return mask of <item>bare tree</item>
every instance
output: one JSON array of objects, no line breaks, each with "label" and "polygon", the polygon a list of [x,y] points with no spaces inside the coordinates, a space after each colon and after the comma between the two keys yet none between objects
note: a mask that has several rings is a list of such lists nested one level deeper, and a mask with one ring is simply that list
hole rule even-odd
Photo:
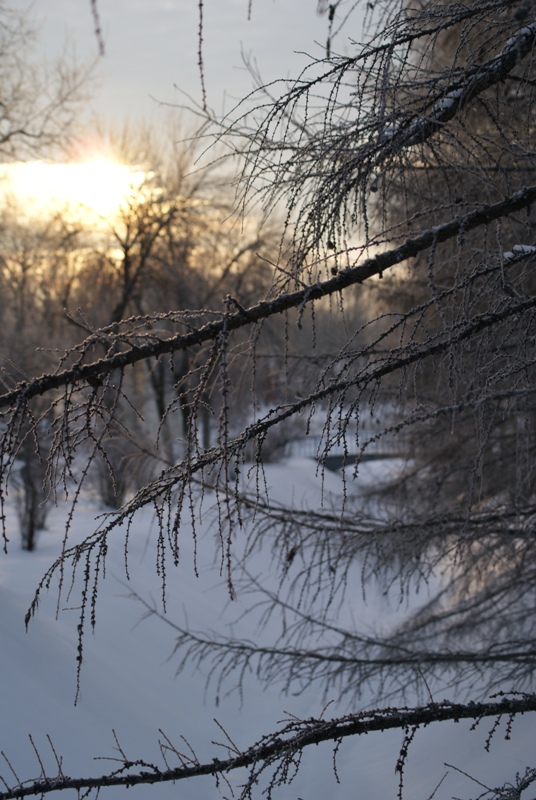
[{"label": "bare tree", "polygon": [[0,11],[0,156],[3,161],[15,158],[20,159],[30,155],[52,153],[65,145],[67,135],[72,132],[75,117],[80,114],[81,104],[87,100],[91,67],[77,65],[74,58],[63,57],[52,63],[47,63],[34,57],[33,53],[36,31],[27,14],[11,8],[3,2]]},{"label": "bare tree", "polygon": [[[59,217],[41,220],[28,216],[27,210],[5,191],[0,212],[0,239],[2,246],[0,265],[2,327],[0,333],[1,382],[4,388],[13,387],[22,379],[28,380],[54,365],[58,350],[76,342],[67,325],[63,309],[74,275],[70,258],[79,232]],[[18,435],[19,443],[14,454],[12,480],[16,495],[23,549],[34,550],[39,531],[44,529],[50,505],[48,501],[51,487],[47,477],[46,452],[39,443],[38,438],[46,438],[48,401],[37,398],[31,405],[32,423],[25,422]],[[40,437],[36,438],[32,432],[36,423],[40,430]]]},{"label": "bare tree", "polygon": [[[220,307],[148,310],[126,319],[122,313],[69,350],[54,370],[8,389],[0,398],[5,429],[0,460],[6,480],[25,424],[39,439],[41,422],[30,413],[34,398],[48,398],[49,474],[61,482],[67,469],[62,456],[84,446],[97,454],[118,420],[119,405],[127,394],[126,368],[155,359],[187,357],[188,415],[186,456],[142,487],[92,535],[71,547],[67,532],[62,553],[44,576],[27,616],[28,623],[53,575],[58,574],[63,593],[68,569],[82,577],[82,610],[77,630],[79,677],[86,629],[93,623],[108,537],[147,505],[158,520],[157,563],[165,588],[166,562],[178,561],[182,515],[190,516],[195,536],[194,490],[197,481],[216,492],[220,548],[230,596],[255,587],[262,615],[282,618],[280,638],[267,646],[178,629],[178,662],[212,659],[213,676],[221,682],[252,667],[261,681],[269,681],[276,670],[293,691],[312,681],[352,702],[367,683],[381,696],[401,702],[410,686],[435,691],[444,680],[471,701],[372,712],[370,716],[294,722],[246,751],[206,764],[166,743],[180,763],[177,769],[122,758],[120,774],[75,780],[59,775],[5,788],[0,800],[61,790],[175,780],[200,774],[224,776],[239,765],[251,768],[240,797],[249,798],[258,779],[266,774],[269,794],[286,781],[305,747],[322,739],[338,744],[344,736],[399,726],[406,733],[397,770],[401,775],[416,726],[435,721],[534,711],[532,685],[535,662],[534,457],[534,243],[533,55],[536,32],[533,4],[500,0],[456,2],[367,6],[362,44],[353,43],[353,56],[336,56],[332,38],[329,55],[281,90],[269,86],[230,118],[205,123],[240,159],[239,194],[242,211],[260,200],[268,212],[283,203],[288,209],[270,285],[256,299],[225,292]],[[347,486],[378,440],[403,453],[394,479],[384,479],[357,502],[348,489],[338,509],[279,508],[263,491],[263,449],[267,434],[303,414],[319,431],[318,457],[322,464],[336,446],[342,448]],[[407,596],[424,581],[438,588],[398,626],[371,632],[333,621],[373,579]],[[274,354],[282,380],[269,407],[260,407],[257,378],[263,341],[280,320],[282,349]],[[292,338],[307,324],[312,334],[310,368],[299,395],[292,380]],[[232,411],[235,364],[252,376],[243,425],[235,431]],[[270,548],[277,579],[277,592],[248,572],[248,558],[260,548]],[[197,422],[217,392],[218,442],[206,447]],[[345,337],[322,350],[315,319],[329,311]],[[244,494],[240,478],[245,469],[257,471],[257,491]],[[515,696],[479,703],[480,695],[508,687]],[[512,788],[515,798],[535,780],[531,769]],[[346,313],[357,304],[369,315],[355,327]],[[362,419],[373,414],[380,421],[367,433]],[[181,413],[179,400],[164,413]]]},{"label": "bare tree", "polygon": [[[74,120],[87,96],[91,68],[79,66],[74,59],[64,57],[48,64],[37,60],[33,55],[35,31],[26,12],[16,11],[3,2],[0,8],[0,161],[8,162],[39,154],[49,156],[65,146],[72,131]],[[50,234],[35,222],[36,231],[20,240],[21,229],[20,218],[25,216],[19,207],[17,222],[13,210],[9,210],[9,188],[6,184],[7,173],[2,169],[3,194],[0,238],[2,249],[0,270],[2,274],[2,354],[10,353],[11,359],[2,365],[2,382],[5,386],[34,374],[35,361],[31,344],[23,347],[20,335],[23,330],[31,338],[37,336],[36,325],[44,320],[36,317],[36,305],[43,306],[50,287],[40,293],[31,283],[37,280],[43,289],[42,275],[39,270],[47,240],[50,246]],[[44,527],[46,516],[46,467],[40,456],[40,448],[31,431],[35,423],[35,417],[34,422],[19,429],[20,441],[16,456],[17,464],[13,477],[18,487],[20,524],[23,546],[31,551],[35,545],[37,531]],[[61,246],[56,230],[54,234],[55,248]],[[46,366],[46,357],[41,359],[40,370]]]}]

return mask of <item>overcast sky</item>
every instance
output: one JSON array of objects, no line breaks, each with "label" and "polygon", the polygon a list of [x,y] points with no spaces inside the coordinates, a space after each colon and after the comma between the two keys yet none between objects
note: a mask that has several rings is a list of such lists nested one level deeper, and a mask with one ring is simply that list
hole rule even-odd
[{"label": "overcast sky", "polygon": [[[156,120],[160,112],[154,99],[169,103],[184,103],[184,98],[175,86],[191,95],[197,101],[202,100],[197,62],[198,0],[97,0],[106,53],[98,60],[97,75],[100,86],[91,105],[95,113],[115,123],[141,118]],[[264,81],[295,75],[308,62],[302,51],[318,56],[322,54],[321,43],[326,43],[327,17],[317,14],[318,0],[252,0],[252,15],[248,22],[248,0],[204,0],[204,55],[208,104],[217,111],[229,108],[234,99],[241,97],[251,89],[252,82],[242,62],[241,49],[255,58]],[[91,0],[33,0],[31,15],[40,25],[40,47],[50,58],[60,54],[67,40],[75,50],[81,62],[98,57],[98,45],[91,13]],[[10,5],[19,9],[28,7],[29,1],[11,0]]]}]

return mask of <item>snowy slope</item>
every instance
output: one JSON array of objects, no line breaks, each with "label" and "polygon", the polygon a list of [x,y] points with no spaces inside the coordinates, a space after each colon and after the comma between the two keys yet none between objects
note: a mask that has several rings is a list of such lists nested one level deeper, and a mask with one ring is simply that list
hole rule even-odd
[{"label": "snowy slope", "polygon": [[[62,510],[55,510],[34,554],[18,551],[15,529],[9,554],[0,556],[0,747],[21,779],[39,778],[40,769],[27,734],[31,734],[51,775],[55,772],[53,755],[46,739],[49,734],[67,775],[93,775],[113,769],[113,762],[93,761],[93,757],[116,755],[113,729],[127,757],[161,761],[157,744],[160,728],[177,744],[183,734],[201,759],[225,756],[211,741],[222,741],[223,735],[214,722],[215,716],[239,746],[247,747],[288,713],[303,717],[321,714],[323,704],[315,687],[301,697],[281,697],[276,686],[262,693],[251,679],[242,707],[236,692],[216,705],[213,693],[205,691],[205,675],[188,671],[175,678],[175,665],[169,657],[173,646],[173,630],[155,618],[140,622],[144,609],[127,597],[121,537],[111,544],[107,578],[101,590],[96,633],[87,639],[79,704],[74,707],[77,608],[79,600],[75,593],[56,616],[56,594],[53,589],[45,596],[38,614],[25,634],[24,616],[37,583],[59,551],[62,532]],[[489,754],[482,747],[489,726],[483,725],[481,734],[466,735],[469,724],[435,726],[419,734],[409,758],[405,784],[406,798],[428,797],[446,770],[442,763],[447,761],[491,786],[536,763],[535,721],[528,718],[517,723],[510,742],[497,737]],[[295,783],[280,790],[280,798],[311,800],[396,797],[397,779],[394,769],[402,735],[396,732],[344,743],[337,762],[341,785],[334,778],[330,747],[317,747],[307,755]],[[210,512],[206,519],[199,579],[194,576],[192,539],[185,531],[180,566],[169,574],[169,616],[198,629],[219,629],[228,603],[226,588],[212,562],[213,533]],[[266,477],[276,500],[318,504],[321,480],[312,461],[298,460],[266,467]],[[132,531],[130,549],[131,588],[147,599],[158,597],[159,583],[155,576],[151,518],[140,514]],[[128,797],[207,799],[220,797],[212,779],[196,779],[184,784],[128,789]],[[451,770],[436,797],[475,796],[482,790],[463,776]],[[91,531],[96,510],[87,500],[78,517],[78,532]],[[338,477],[326,474],[323,491],[335,494],[341,490]],[[111,800],[125,796],[127,789],[113,788],[100,793]],[[325,714],[332,716],[349,711],[333,704]],[[0,772],[9,781],[9,766],[0,758]],[[233,607],[233,617],[239,614],[241,597]]]}]

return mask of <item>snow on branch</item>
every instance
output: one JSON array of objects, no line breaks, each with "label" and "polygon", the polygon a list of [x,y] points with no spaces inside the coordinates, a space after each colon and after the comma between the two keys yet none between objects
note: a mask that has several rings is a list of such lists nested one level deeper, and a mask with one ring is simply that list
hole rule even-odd
[{"label": "snow on branch", "polygon": [[[473,67],[460,79],[451,86],[435,101],[429,114],[413,121],[399,130],[390,130],[388,138],[393,148],[410,147],[414,145],[421,144],[455,116],[457,112],[467,106],[469,102],[489,88],[503,81],[516,65],[532,51],[536,37],[536,21],[530,25],[523,27],[507,41],[501,53],[484,64]],[[385,132],[382,137],[385,141]]]},{"label": "snow on branch", "polygon": [[529,256],[532,254],[536,253],[536,247],[531,245],[514,245],[511,251],[503,253],[503,258],[504,262],[508,262],[513,260],[518,259],[523,256]]},{"label": "snow on branch", "polygon": [[[428,63],[419,51],[418,40],[426,51],[430,41],[474,16],[504,12],[504,2],[484,5],[456,6],[446,14],[426,4],[421,12],[401,10],[382,32],[381,39],[357,46],[359,51],[355,57],[332,59],[330,69],[302,74],[278,100],[271,97],[272,86],[263,87],[269,101],[257,105],[251,126],[249,110],[218,133],[216,139],[228,138],[232,152],[240,153],[244,163],[240,178],[242,207],[258,197],[268,211],[282,200],[288,209],[287,224],[296,231],[293,268],[302,269],[308,253],[320,251],[330,242],[342,242],[341,234],[349,221],[368,235],[371,219],[370,192],[386,192],[382,202],[388,206],[397,183],[403,185],[408,160],[441,165],[449,150],[438,146],[433,137],[440,132],[464,153],[466,146],[475,157],[483,143],[468,117],[461,118],[461,112],[489,102],[486,91],[500,86],[531,53],[536,35],[536,21],[522,27],[506,40],[500,51],[481,62],[476,50],[448,69],[427,71]],[[390,176],[385,187],[378,179],[385,174]],[[459,128],[448,124],[459,118]],[[241,138],[245,142],[241,151],[237,143]],[[399,180],[392,180],[400,169]],[[324,97],[320,86],[327,87]],[[464,32],[455,34],[463,40]]]}]

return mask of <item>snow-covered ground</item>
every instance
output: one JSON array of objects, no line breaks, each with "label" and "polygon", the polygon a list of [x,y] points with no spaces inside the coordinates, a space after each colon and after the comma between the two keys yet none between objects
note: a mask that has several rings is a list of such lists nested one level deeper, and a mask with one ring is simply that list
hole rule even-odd
[{"label": "snow-covered ground", "polygon": [[[10,520],[12,539],[9,554],[0,556],[0,748],[21,780],[40,777],[40,769],[29,734],[51,775],[56,771],[47,735],[63,760],[63,771],[70,776],[96,774],[113,769],[113,762],[92,759],[117,756],[114,734],[129,759],[143,758],[162,763],[158,747],[159,729],[179,745],[183,735],[202,760],[226,756],[216,744],[225,738],[213,719],[217,719],[240,748],[249,746],[289,714],[304,717],[320,715],[325,704],[316,685],[302,695],[281,697],[277,685],[263,692],[250,678],[242,703],[237,693],[215,700],[214,691],[205,691],[205,675],[188,669],[176,677],[176,663],[169,657],[174,645],[173,631],[156,617],[143,621],[143,608],[127,596],[121,534],[111,543],[106,578],[100,592],[96,632],[86,640],[80,699],[76,707],[76,631],[79,596],[64,599],[56,619],[57,595],[53,588],[44,596],[37,615],[25,633],[24,617],[38,581],[59,552],[63,530],[63,511],[57,508],[49,517],[48,529],[40,538],[37,552],[30,554],[18,550],[15,516]],[[406,798],[429,798],[444,774],[448,774],[435,797],[477,797],[485,790],[445,762],[492,787],[536,764],[535,720],[529,715],[515,723],[511,739],[505,742],[503,726],[486,753],[483,746],[491,723],[481,723],[477,732],[469,733],[470,723],[438,724],[418,733],[408,759],[404,790]],[[285,800],[395,799],[397,791],[396,759],[403,736],[401,732],[388,732],[343,742],[337,761],[340,784],[334,776],[330,746],[311,748],[294,783],[275,794]],[[168,616],[182,623],[187,618],[191,628],[221,630],[229,606],[227,590],[212,556],[214,549],[213,519],[207,512],[202,533],[199,578],[194,575],[192,538],[185,529],[179,566],[168,573]],[[266,465],[266,478],[276,499],[318,505],[321,480],[311,459],[293,459],[278,465]],[[130,536],[131,588],[145,599],[158,598],[159,582],[155,574],[154,529],[149,514],[139,514]],[[202,778],[185,783],[128,789],[129,798],[208,800],[221,796],[212,779]],[[77,516],[77,536],[92,530],[98,509],[86,499]],[[323,491],[336,495],[341,489],[340,477],[326,472]],[[6,760],[0,755],[0,772],[10,784],[15,782]],[[100,798],[121,798],[127,789],[113,788],[102,791]],[[333,703],[325,713],[333,717],[350,711]],[[248,599],[239,597],[232,609],[234,618]],[[363,609],[366,614],[381,613],[375,607]]]}]

